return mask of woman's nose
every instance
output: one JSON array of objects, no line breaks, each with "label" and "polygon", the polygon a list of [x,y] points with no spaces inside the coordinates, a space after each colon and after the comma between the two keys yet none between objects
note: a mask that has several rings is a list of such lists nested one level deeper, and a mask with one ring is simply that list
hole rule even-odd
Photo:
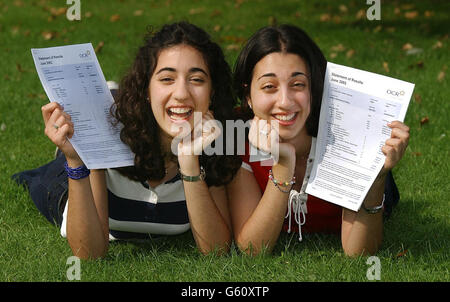
[{"label": "woman's nose", "polygon": [[179,80],[175,85],[175,89],[173,93],[173,97],[177,100],[179,101],[183,101],[187,99],[189,96],[189,90],[187,86],[187,84],[185,80]]},{"label": "woman's nose", "polygon": [[281,87],[277,95],[277,103],[280,108],[288,110],[292,106],[294,102],[289,93],[289,91],[287,87]]}]

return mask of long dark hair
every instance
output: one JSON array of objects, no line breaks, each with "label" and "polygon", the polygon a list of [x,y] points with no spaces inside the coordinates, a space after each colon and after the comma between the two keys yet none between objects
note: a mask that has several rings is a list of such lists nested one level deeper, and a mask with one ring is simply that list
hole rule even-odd
[{"label": "long dark hair", "polygon": [[[237,102],[233,94],[231,70],[220,47],[216,43],[212,42],[209,36],[205,31],[194,25],[186,22],[180,22],[163,26],[158,32],[147,34],[144,40],[144,45],[139,48],[132,67],[120,82],[119,91],[113,107],[113,115],[123,126],[120,135],[122,141],[128,145],[135,154],[134,166],[122,168],[118,168],[119,172],[131,179],[141,181],[162,179],[165,174],[164,158],[168,155],[163,153],[159,128],[147,99],[150,79],[156,67],[159,54],[163,49],[182,44],[189,45],[196,49],[202,54],[210,72],[213,92],[209,109],[213,112],[214,118],[224,125],[226,120],[232,118],[233,108]],[[223,185],[230,181],[239,168],[242,160],[237,156],[201,155],[199,159],[200,163],[206,170],[206,181],[208,185]]]},{"label": "long dark hair", "polygon": [[326,60],[322,52],[312,39],[302,30],[296,26],[288,25],[281,25],[279,26],[269,26],[260,29],[249,39],[239,55],[234,68],[234,88],[241,102],[241,114],[243,118],[252,118],[253,114],[249,108],[246,99],[250,93],[251,81],[255,65],[263,58],[271,53],[277,52],[290,53],[300,56],[305,62],[310,73],[311,111],[305,125],[309,136],[317,136],[319,118],[323,88],[323,84],[326,68]]}]

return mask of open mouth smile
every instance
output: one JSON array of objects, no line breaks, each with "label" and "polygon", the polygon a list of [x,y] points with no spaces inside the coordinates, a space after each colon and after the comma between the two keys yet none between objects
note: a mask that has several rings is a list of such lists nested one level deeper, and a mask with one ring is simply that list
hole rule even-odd
[{"label": "open mouth smile", "polygon": [[293,112],[295,113],[277,114],[273,114],[272,117],[276,120],[277,120],[280,125],[287,126],[292,125],[295,121],[298,115],[298,112]]},{"label": "open mouth smile", "polygon": [[189,119],[193,112],[193,108],[189,107],[171,107],[166,110],[166,111],[171,120],[176,121],[184,121]]}]

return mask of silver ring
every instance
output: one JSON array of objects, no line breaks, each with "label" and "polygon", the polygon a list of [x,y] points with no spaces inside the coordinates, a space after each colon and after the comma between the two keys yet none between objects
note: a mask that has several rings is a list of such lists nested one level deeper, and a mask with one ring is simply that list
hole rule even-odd
[{"label": "silver ring", "polygon": [[53,126],[57,131],[60,127],[58,125],[54,124],[53,123]]}]

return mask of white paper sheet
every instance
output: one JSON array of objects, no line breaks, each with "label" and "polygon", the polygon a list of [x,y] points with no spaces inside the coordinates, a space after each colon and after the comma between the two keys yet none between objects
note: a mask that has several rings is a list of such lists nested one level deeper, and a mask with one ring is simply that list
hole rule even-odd
[{"label": "white paper sheet", "polygon": [[349,209],[358,211],[367,193],[384,164],[385,157],[381,150],[386,140],[390,138],[391,130],[387,125],[391,121],[398,120],[403,122],[415,84],[372,73],[328,62],[324,87],[317,140],[315,160],[306,191],[307,193]]},{"label": "white paper sheet", "polygon": [[74,134],[70,141],[85,164],[90,169],[98,169],[120,167],[133,165],[134,156],[129,147],[120,140],[120,125],[113,127],[111,120],[110,109],[113,99],[108,87],[91,43],[38,49],[31,49],[32,54],[39,77],[50,102],[57,102],[64,107],[64,111],[71,115],[74,126]]}]

